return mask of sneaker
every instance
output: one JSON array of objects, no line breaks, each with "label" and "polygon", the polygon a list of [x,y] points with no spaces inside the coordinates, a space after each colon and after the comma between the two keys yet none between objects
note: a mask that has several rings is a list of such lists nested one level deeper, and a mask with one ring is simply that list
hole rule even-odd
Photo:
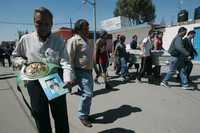
[{"label": "sneaker", "polygon": [[170,87],[167,82],[163,81],[159,84],[164,87],[170,88]]},{"label": "sneaker", "polygon": [[122,81],[124,82],[128,82],[129,80],[129,78],[125,76],[124,75]]},{"label": "sneaker", "polygon": [[186,90],[192,90],[191,86],[190,88],[189,85],[185,85],[181,87],[181,89]]},{"label": "sneaker", "polygon": [[189,90],[190,89],[186,86],[182,86],[181,89],[185,90]]},{"label": "sneaker", "polygon": [[82,124],[85,126],[90,128],[93,127],[91,121],[89,119],[85,118],[79,118]]}]

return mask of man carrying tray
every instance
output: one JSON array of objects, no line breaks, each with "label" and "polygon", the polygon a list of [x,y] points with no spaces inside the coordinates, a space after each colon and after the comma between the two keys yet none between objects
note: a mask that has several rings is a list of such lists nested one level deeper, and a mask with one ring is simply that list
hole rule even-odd
[{"label": "man carrying tray", "polygon": [[[34,23],[36,31],[32,33],[24,35],[19,41],[13,53],[14,63],[21,65],[25,63],[38,62],[52,63],[57,64],[62,66],[63,70],[63,77],[66,84],[73,84],[73,79],[71,71],[71,66],[68,61],[68,56],[67,52],[65,48],[64,41],[59,37],[52,34],[51,31],[53,23],[53,16],[51,12],[47,9],[43,7],[39,7],[41,8],[36,9],[34,13]],[[49,102],[38,80],[31,80],[33,81],[28,81],[27,86],[28,91],[30,98],[31,107],[33,116],[36,122],[36,124],[39,133],[52,133],[52,130],[50,122],[49,109],[49,104],[54,119],[55,127],[55,133],[69,133],[69,128],[67,112],[66,100],[66,96],[64,95],[50,101]]]}]

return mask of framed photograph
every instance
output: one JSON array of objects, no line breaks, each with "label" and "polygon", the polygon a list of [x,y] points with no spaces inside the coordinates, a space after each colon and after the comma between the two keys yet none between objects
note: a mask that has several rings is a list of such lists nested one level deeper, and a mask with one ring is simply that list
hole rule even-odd
[{"label": "framed photograph", "polygon": [[51,74],[45,77],[39,79],[39,81],[49,101],[50,100],[51,100],[56,98],[67,93],[68,93],[68,89],[66,87],[65,89],[63,88],[64,84],[60,77],[57,73],[53,73],[55,74]]}]

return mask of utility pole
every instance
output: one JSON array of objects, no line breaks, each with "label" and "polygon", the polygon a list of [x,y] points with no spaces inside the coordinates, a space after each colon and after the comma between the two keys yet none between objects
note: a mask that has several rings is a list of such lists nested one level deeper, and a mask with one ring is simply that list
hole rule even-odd
[{"label": "utility pole", "polygon": [[72,29],[73,28],[72,25],[72,20],[70,16],[70,28]]},{"label": "utility pole", "polygon": [[94,24],[94,34],[93,32],[94,36],[93,35],[94,46],[96,43],[96,0],[93,0],[93,10]]},{"label": "utility pole", "polygon": [[93,36],[93,41],[95,46],[96,42],[96,0],[91,1],[87,0],[83,0],[83,4],[86,4],[87,3],[93,6],[93,23],[94,27]]}]

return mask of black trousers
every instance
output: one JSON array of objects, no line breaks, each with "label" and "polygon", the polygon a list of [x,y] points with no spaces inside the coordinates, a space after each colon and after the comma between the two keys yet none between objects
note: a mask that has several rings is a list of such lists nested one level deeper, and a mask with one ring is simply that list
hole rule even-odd
[{"label": "black trousers", "polygon": [[4,57],[0,57],[0,63],[1,63],[4,68],[5,66],[5,58]]},{"label": "black trousers", "polygon": [[50,106],[51,112],[54,120],[55,128],[56,133],[69,133],[69,128],[67,110],[66,99],[66,95],[64,95],[53,100],[49,101],[48,100],[40,85],[41,84],[37,81],[30,81],[29,83],[28,81],[27,87],[30,98],[31,105],[34,116],[34,117],[36,124],[39,133],[52,133],[52,127],[51,129],[49,110],[49,104]]},{"label": "black trousers", "polygon": [[193,64],[192,61],[185,61],[185,69],[187,73],[187,78],[190,79],[190,75],[193,68]]},{"label": "black trousers", "polygon": [[160,65],[156,65],[152,68],[152,72],[155,78],[160,78],[161,65],[160,67]]},{"label": "black trousers", "polygon": [[10,68],[12,64],[10,56],[7,56],[6,59],[8,60],[9,66]]},{"label": "black trousers", "polygon": [[147,56],[149,57],[142,57],[141,61],[141,65],[140,70],[138,76],[139,81],[141,78],[142,77],[144,76],[145,72],[147,72],[147,75],[150,76],[152,75],[152,60],[151,56]]}]

